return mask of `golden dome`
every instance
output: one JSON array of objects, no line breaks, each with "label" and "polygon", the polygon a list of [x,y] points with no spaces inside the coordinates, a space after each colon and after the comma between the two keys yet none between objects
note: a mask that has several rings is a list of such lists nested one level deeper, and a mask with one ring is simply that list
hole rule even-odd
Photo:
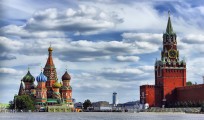
[{"label": "golden dome", "polygon": [[50,48],[49,46],[48,51],[53,51],[53,48],[51,46],[51,41],[50,43]]},{"label": "golden dome", "polygon": [[51,86],[54,88],[60,88],[62,85],[60,83],[56,82]]},{"label": "golden dome", "polygon": [[48,51],[53,51],[53,48],[50,46],[48,49]]}]

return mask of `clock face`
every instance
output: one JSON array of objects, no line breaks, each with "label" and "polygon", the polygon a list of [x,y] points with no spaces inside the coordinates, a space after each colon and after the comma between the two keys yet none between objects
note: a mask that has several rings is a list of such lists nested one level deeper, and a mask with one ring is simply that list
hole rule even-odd
[{"label": "clock face", "polygon": [[170,58],[174,58],[177,57],[177,51],[175,50],[169,50],[168,54]]}]

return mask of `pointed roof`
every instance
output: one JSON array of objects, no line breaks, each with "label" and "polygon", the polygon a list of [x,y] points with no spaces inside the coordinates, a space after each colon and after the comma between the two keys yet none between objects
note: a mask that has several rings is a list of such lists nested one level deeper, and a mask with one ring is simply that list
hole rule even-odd
[{"label": "pointed roof", "polygon": [[166,31],[166,33],[170,34],[174,33],[173,30],[172,24],[171,24],[170,11],[167,13],[169,14],[167,26]]},{"label": "pointed roof", "polygon": [[24,86],[22,81],[24,80],[21,80],[21,82],[19,90],[18,95],[23,95],[24,93],[23,94],[24,90]]},{"label": "pointed roof", "polygon": [[50,46],[48,49],[49,54],[46,64],[45,68],[47,66],[54,66],[52,55],[53,48]]},{"label": "pointed roof", "polygon": [[43,74],[46,76],[48,81],[51,80],[57,80],[57,77],[56,68],[55,68],[52,56],[52,54],[53,49],[50,44],[50,47],[48,49],[49,54],[48,57],[46,64],[44,68]]}]

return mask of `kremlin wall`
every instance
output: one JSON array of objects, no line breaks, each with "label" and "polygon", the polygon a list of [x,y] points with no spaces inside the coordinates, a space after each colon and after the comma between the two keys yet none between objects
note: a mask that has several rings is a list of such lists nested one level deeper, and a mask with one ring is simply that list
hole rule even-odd
[{"label": "kremlin wall", "polygon": [[163,49],[161,52],[161,60],[156,60],[155,65],[155,85],[144,85],[140,86],[140,101],[143,105],[144,104],[148,103],[149,107],[174,107],[179,103],[187,103],[200,104],[204,102],[204,96],[200,93],[204,92],[204,84],[198,85],[186,86],[186,64],[185,60],[179,60],[179,51],[177,48],[177,36],[173,29],[171,22],[170,14],[169,14],[167,26],[166,31],[163,35]]}]

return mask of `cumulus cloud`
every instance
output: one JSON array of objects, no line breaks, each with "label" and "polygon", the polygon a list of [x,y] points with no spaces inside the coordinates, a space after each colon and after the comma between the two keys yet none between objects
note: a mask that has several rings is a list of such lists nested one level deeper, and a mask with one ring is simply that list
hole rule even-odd
[{"label": "cumulus cloud", "polygon": [[127,82],[140,81],[147,80],[149,78],[150,74],[150,72],[154,72],[151,70],[152,71],[142,68],[144,66],[139,66],[141,67],[129,68],[131,67],[121,68],[106,68],[102,69],[99,73],[100,76],[112,81],[113,81],[116,80],[114,81]]},{"label": "cumulus cloud", "polygon": [[186,36],[184,36],[181,40],[182,42],[190,44],[204,44],[204,35],[200,34],[190,34]]},{"label": "cumulus cloud", "polygon": [[7,74],[20,74],[18,73],[22,74],[22,71],[19,71],[15,69],[11,68],[0,68],[0,73]]},{"label": "cumulus cloud", "polygon": [[15,59],[17,58],[13,55],[3,52],[4,53],[0,53],[0,60],[10,60]]},{"label": "cumulus cloud", "polygon": [[[1,37],[0,45],[2,46],[1,48],[3,52],[10,51],[14,53],[18,53],[25,55],[43,55],[47,54],[47,49],[49,45],[50,41],[51,42],[54,49],[54,54],[56,54],[58,58],[62,60],[75,61],[87,61],[108,60],[112,58],[118,61],[135,62],[139,61],[139,57],[134,55],[136,54],[138,55],[146,53],[150,53],[158,51],[160,46],[156,42],[160,40],[157,40],[159,35],[139,33],[126,33],[122,34],[123,38],[123,41],[99,41],[81,40],[75,41],[71,40],[68,38],[47,38],[33,39],[33,41],[19,41],[10,39],[5,37]],[[152,37],[155,36],[157,37]],[[12,46],[10,45],[13,44]]]},{"label": "cumulus cloud", "polygon": [[18,50],[22,48],[23,44],[23,43],[17,40],[12,40],[8,38],[1,36],[0,37],[0,49],[2,53],[2,51],[11,50]]},{"label": "cumulus cloud", "polygon": [[41,31],[40,29],[37,31],[32,32],[25,29],[25,26],[10,25],[0,28],[1,35],[10,36],[14,36],[19,37],[24,39],[35,38],[46,38],[61,37],[59,38],[63,37],[67,37],[66,36],[63,32],[59,31]]},{"label": "cumulus cloud", "polygon": [[137,56],[117,56],[116,59],[117,61],[126,62],[137,62],[140,58]]},{"label": "cumulus cloud", "polygon": [[107,13],[100,9],[95,7],[83,5],[79,5],[78,9],[69,8],[63,11],[59,10],[55,8],[51,8],[35,12],[33,16],[27,22],[27,23],[22,26],[13,25],[9,25],[1,28],[0,30],[2,35],[11,35],[18,36],[22,38],[31,38],[35,37],[42,38],[51,37],[49,38],[56,37],[66,37],[65,33],[70,32],[75,33],[75,35],[86,34],[98,33],[98,32],[111,28],[124,21],[120,18],[119,18],[117,14],[113,12]]}]

